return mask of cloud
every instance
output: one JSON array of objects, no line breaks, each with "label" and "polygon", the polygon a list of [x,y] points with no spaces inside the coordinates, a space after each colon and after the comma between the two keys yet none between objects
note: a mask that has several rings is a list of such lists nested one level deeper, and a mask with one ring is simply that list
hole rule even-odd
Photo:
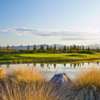
[{"label": "cloud", "polygon": [[76,40],[81,41],[79,40],[85,41],[89,40],[90,41],[99,40],[100,39],[100,35],[90,34],[82,34],[84,35],[74,36],[70,36],[62,37],[61,40],[66,41],[72,40]]},{"label": "cloud", "polygon": [[18,31],[27,32],[32,32],[33,30],[32,29],[22,28],[17,28],[14,30]]},{"label": "cloud", "polygon": [[72,36],[76,35],[80,35],[80,32],[76,32],[66,31],[53,31],[51,32],[47,31],[43,31],[34,29],[22,28],[7,28],[3,29],[0,29],[0,33],[5,33],[3,32],[10,33],[15,33],[19,35],[19,34],[23,35],[28,34],[29,35],[30,34],[40,36],[70,36],[74,35]]},{"label": "cloud", "polygon": [[30,35],[42,37],[44,38],[45,36],[46,38],[53,37],[57,37],[55,38],[59,37],[60,39],[65,41],[66,39],[66,41],[71,40],[95,40],[100,38],[100,34],[99,36],[100,33],[94,33],[82,32],[68,31],[43,31],[36,29],[22,28],[6,28],[4,29],[0,29],[0,34],[3,33],[12,33],[18,35],[22,35],[20,36],[25,35]]},{"label": "cloud", "polygon": [[51,31],[53,32],[49,31],[44,31],[31,29],[23,28],[17,28],[15,29],[16,33],[20,34],[19,33],[24,35],[25,33],[28,34],[32,34],[38,36],[78,36],[82,34],[82,32],[78,32],[64,31]]},{"label": "cloud", "polygon": [[0,35],[2,33],[6,33],[14,31],[14,29],[12,28],[1,28],[0,31]]},{"label": "cloud", "polygon": [[66,37],[61,39],[65,41],[72,40],[88,40],[81,37]]}]

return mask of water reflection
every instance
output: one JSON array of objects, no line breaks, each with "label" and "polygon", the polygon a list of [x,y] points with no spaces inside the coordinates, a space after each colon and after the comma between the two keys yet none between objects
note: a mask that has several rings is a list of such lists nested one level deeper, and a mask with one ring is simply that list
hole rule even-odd
[{"label": "water reflection", "polygon": [[53,64],[55,70],[56,67],[56,64]]},{"label": "water reflection", "polygon": [[64,67],[66,67],[66,63],[64,63]]},{"label": "water reflection", "polygon": [[10,66],[10,64],[7,64],[7,68],[11,67]]},{"label": "water reflection", "polygon": [[42,62],[40,65],[43,69],[44,65]]},{"label": "water reflection", "polygon": [[62,69],[62,71],[65,69],[70,69],[68,68],[73,69],[77,69],[91,67],[95,66],[99,67],[100,66],[100,62],[94,62],[90,63],[90,62],[85,63],[81,62],[83,63],[65,63],[61,64],[55,63],[51,64],[53,63],[46,63],[48,64],[44,63],[34,63],[20,64],[1,64],[0,67],[6,67],[7,68],[12,67],[23,66],[32,67],[36,67],[42,70],[43,70],[47,69],[45,70],[49,69],[53,70],[51,69],[55,70]]},{"label": "water reflection", "polygon": [[34,68],[36,65],[36,63],[33,63]]},{"label": "water reflection", "polygon": [[99,64],[98,60],[97,62],[96,62],[98,66]]},{"label": "water reflection", "polygon": [[55,63],[51,64],[53,63],[31,63],[17,64],[1,64],[0,67],[7,68],[7,69],[14,68],[18,67],[19,68],[23,66],[28,67],[35,67],[40,70],[40,71],[44,73],[44,75],[48,78],[46,79],[51,79],[49,78],[53,77],[54,74],[61,73],[65,73],[70,77],[75,77],[75,76],[77,73],[78,72],[81,70],[87,69],[86,70],[88,69],[86,68],[96,67],[100,68],[100,62],[94,62],[90,63],[90,62],[85,63],[81,62],[83,63],[61,63],[63,64]]}]

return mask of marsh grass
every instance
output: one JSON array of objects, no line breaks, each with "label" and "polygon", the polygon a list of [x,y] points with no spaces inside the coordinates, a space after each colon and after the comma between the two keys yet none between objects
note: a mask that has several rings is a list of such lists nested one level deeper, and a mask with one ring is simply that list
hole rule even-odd
[{"label": "marsh grass", "polygon": [[38,71],[37,69],[33,68],[21,67],[23,68],[14,69],[10,75],[8,75],[4,69],[0,69],[0,100],[100,100],[100,69],[98,68],[94,68],[88,69],[84,71],[81,71],[75,79],[71,80],[72,81],[71,84],[67,84],[61,87],[62,88],[57,88],[55,87],[56,85],[49,82],[44,78],[43,74]]},{"label": "marsh grass", "polygon": [[44,75],[39,71],[35,68],[31,67],[33,68],[25,67],[20,67],[22,68],[18,68],[14,69],[10,75],[10,76],[14,77],[19,81],[24,81],[28,82],[33,81],[45,81]]},{"label": "marsh grass", "polygon": [[6,70],[2,68],[0,68],[0,79],[7,77],[6,76]]},{"label": "marsh grass", "polygon": [[60,94],[59,92],[61,100],[100,100],[100,69],[98,68],[91,68],[93,69],[89,69],[79,72],[81,73],[77,75],[72,81],[73,84],[70,85],[70,84],[65,87],[64,87],[60,89]]},{"label": "marsh grass", "polygon": [[81,71],[79,75],[78,73],[78,77],[77,75],[76,77],[73,82],[74,82],[75,86],[80,87],[94,86],[100,88],[100,69],[98,68],[94,68],[93,66],[93,68],[85,70],[86,71]]},{"label": "marsh grass", "polygon": [[[57,91],[54,85],[46,81],[42,74],[37,70],[33,68],[32,69],[28,68],[21,68],[19,69],[14,69],[10,75],[7,75],[6,73],[6,77],[4,77],[0,78],[0,100],[59,100],[57,93]],[[2,76],[5,74],[1,74],[2,72],[1,70],[0,73],[1,71],[0,75]]]},{"label": "marsh grass", "polygon": [[59,100],[55,89],[54,89],[53,85],[50,84],[46,82],[29,82],[31,83],[23,82],[16,82],[15,80],[11,79],[2,79],[4,80],[0,80],[0,100]]}]

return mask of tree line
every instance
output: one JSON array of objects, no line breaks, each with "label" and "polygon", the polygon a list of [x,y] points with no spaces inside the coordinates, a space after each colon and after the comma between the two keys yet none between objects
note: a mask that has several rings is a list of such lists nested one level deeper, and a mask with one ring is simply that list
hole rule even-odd
[{"label": "tree line", "polygon": [[37,45],[30,46],[32,47],[30,48],[29,44],[26,48],[27,49],[17,49],[10,47],[12,46],[0,47],[0,51],[1,55],[3,53],[86,53],[90,54],[93,53],[100,52],[100,48],[91,48],[88,46],[84,46],[72,45],[68,46],[64,45],[60,47],[57,47],[57,45],[53,45],[53,46],[48,45],[44,46],[45,45],[40,45],[38,48]]}]

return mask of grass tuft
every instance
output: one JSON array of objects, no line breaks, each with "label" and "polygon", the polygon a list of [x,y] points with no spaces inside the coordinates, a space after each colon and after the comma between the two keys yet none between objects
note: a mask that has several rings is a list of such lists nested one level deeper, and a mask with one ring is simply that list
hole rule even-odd
[{"label": "grass tuft", "polygon": [[[12,73],[8,74],[6,74],[6,77],[4,77],[0,78],[0,100],[59,100],[58,98],[57,91],[54,85],[46,81],[42,74],[36,69],[34,68],[23,67],[16,69],[18,68],[13,69]],[[0,70],[1,77],[2,76],[4,76],[3,71],[5,70]],[[6,71],[5,71],[6,73],[8,72]]]},{"label": "grass tuft", "polygon": [[16,83],[16,82],[15,80],[7,79],[3,79],[5,80],[0,80],[0,100],[59,100],[58,97],[57,95],[56,97],[56,92],[52,85],[49,84],[45,82],[41,83],[35,82],[29,83],[19,82],[21,83]]},{"label": "grass tuft", "polygon": [[6,76],[6,70],[2,68],[0,68],[0,79],[7,77]]},{"label": "grass tuft", "polygon": [[87,72],[86,70],[81,72],[82,73],[78,75],[73,82],[74,82],[74,83],[77,87],[81,87],[92,86],[99,87],[100,89],[100,69],[98,68],[90,68],[92,69],[87,69]]},{"label": "grass tuft", "polygon": [[25,67],[23,68],[22,66],[21,68],[17,68],[13,71],[12,76],[15,76],[17,80],[22,81],[27,81],[25,82],[32,81],[44,81],[45,79],[42,73],[35,68],[31,68]]}]

